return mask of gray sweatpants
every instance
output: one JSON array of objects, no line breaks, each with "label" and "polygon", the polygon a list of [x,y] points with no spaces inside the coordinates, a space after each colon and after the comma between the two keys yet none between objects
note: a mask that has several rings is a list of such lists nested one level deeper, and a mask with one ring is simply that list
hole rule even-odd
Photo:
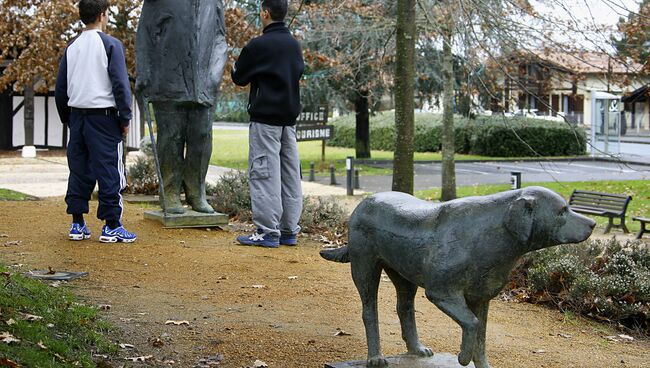
[{"label": "gray sweatpants", "polygon": [[286,233],[297,234],[300,230],[299,222],[302,211],[302,196],[300,162],[298,153],[295,130],[295,126],[274,126],[261,123],[251,122],[249,132],[249,173],[253,223],[265,233],[280,235],[280,232]]}]

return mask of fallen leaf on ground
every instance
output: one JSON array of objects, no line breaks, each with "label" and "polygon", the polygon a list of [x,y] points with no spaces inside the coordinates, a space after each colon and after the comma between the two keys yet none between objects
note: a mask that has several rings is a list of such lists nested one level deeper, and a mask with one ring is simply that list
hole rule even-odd
[{"label": "fallen leaf on ground", "polygon": [[47,274],[48,274],[52,275],[57,273],[56,272],[53,268],[48,266],[48,270]]},{"label": "fallen leaf on ground", "polygon": [[171,320],[167,320],[165,323],[165,325],[188,325],[190,324],[189,321],[184,320],[180,321]]},{"label": "fallen leaf on ground", "polygon": [[572,338],[572,336],[568,334],[560,333],[559,332],[558,336],[561,337],[568,339]]},{"label": "fallen leaf on ground", "polygon": [[0,367],[17,368],[21,367],[20,366],[19,364],[13,361],[6,358],[0,358]]},{"label": "fallen leaf on ground", "polygon": [[153,355],[148,355],[146,356],[141,356],[137,357],[125,358],[125,360],[133,362],[145,362],[153,358]]},{"label": "fallen leaf on ground", "polygon": [[20,314],[22,319],[31,322],[41,320],[43,319],[43,317],[35,315],[33,315],[25,313],[22,313]]},{"label": "fallen leaf on ground", "polygon": [[622,334],[620,334],[617,336],[623,340],[630,341],[634,341],[634,338],[628,335]]},{"label": "fallen leaf on ground", "polygon": [[16,343],[20,342],[20,340],[16,338],[8,332],[4,332],[0,333],[0,341],[1,341],[7,344]]},{"label": "fallen leaf on ground", "polygon": [[634,338],[628,335],[622,334],[618,334],[620,335],[604,336],[603,338],[610,341],[617,342],[629,342],[634,341]]},{"label": "fallen leaf on ground", "polygon": [[16,324],[16,321],[14,319],[10,319],[6,321],[6,324],[10,326]]},{"label": "fallen leaf on ground", "polygon": [[134,345],[125,343],[120,343],[119,346],[121,349],[134,349],[135,347]]},{"label": "fallen leaf on ground", "polygon": [[48,350],[48,348],[44,345],[42,341],[39,341],[37,344],[37,346],[43,350]]},{"label": "fallen leaf on ground", "polygon": [[334,336],[351,336],[351,333],[349,333],[339,328],[337,328],[337,330],[334,334]]},{"label": "fallen leaf on ground", "polygon": [[260,360],[256,360],[254,363],[253,367],[256,368],[268,368],[268,365],[264,362]]},{"label": "fallen leaf on ground", "polygon": [[164,342],[159,338],[157,338],[152,341],[152,346],[156,347],[160,347],[164,346]]},{"label": "fallen leaf on ground", "polygon": [[8,241],[3,244],[3,246],[7,247],[12,246],[16,246],[21,244],[23,242],[21,241]]}]

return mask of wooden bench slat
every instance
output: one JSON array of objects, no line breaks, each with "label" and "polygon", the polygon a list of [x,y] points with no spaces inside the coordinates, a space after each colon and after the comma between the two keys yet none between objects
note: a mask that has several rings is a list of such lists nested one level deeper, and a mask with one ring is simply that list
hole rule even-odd
[{"label": "wooden bench slat", "polygon": [[569,202],[569,205],[576,206],[591,207],[604,208],[612,210],[620,211],[624,209],[624,206],[620,205],[616,206],[615,205],[599,203],[589,202],[580,202],[572,201],[574,202]]},{"label": "wooden bench slat", "polygon": [[590,198],[585,198],[575,197],[570,199],[570,201],[575,202],[583,202],[602,203],[606,203],[614,205],[623,205],[628,201],[626,200],[623,201],[619,200],[611,200],[603,198],[596,199]]},{"label": "wooden bench slat", "polygon": [[572,210],[575,212],[591,214],[598,215],[603,215],[606,213],[603,211],[594,210],[583,208],[573,208],[572,206]]},{"label": "wooden bench slat", "polygon": [[574,194],[587,195],[605,196],[608,197],[614,197],[626,199],[630,197],[627,195],[612,194],[608,193],[600,192],[587,191],[579,190],[574,190]]},{"label": "wooden bench slat", "polygon": [[628,200],[615,199],[603,198],[598,198],[576,197],[572,197],[571,196],[570,201],[579,202],[586,202],[605,203],[609,203],[619,205],[625,204]]}]

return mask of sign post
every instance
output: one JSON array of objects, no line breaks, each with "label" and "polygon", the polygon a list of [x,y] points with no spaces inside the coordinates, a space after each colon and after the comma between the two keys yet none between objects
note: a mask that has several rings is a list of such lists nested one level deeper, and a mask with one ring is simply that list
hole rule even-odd
[{"label": "sign post", "polygon": [[328,117],[328,106],[319,106],[314,108],[306,108],[298,117],[296,123],[296,130],[297,142],[305,141],[322,140],[322,161],[325,161],[325,141],[333,137],[333,125],[327,125]]}]

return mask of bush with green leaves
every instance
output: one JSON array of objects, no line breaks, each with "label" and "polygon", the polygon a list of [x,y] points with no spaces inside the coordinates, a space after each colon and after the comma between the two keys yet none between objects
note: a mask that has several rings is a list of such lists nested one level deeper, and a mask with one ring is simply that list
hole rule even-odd
[{"label": "bush with green leaves", "polygon": [[[472,154],[496,157],[530,157],[538,155],[547,156],[560,156],[583,155],[586,150],[586,137],[584,129],[561,122],[514,117],[494,116],[480,116],[474,119],[458,116],[454,117],[455,145],[457,153]],[[436,152],[441,150],[442,124],[442,116],[438,114],[418,113],[415,117],[414,149],[418,152]],[[394,112],[382,112],[371,117],[370,128],[370,149],[393,151],[395,146]],[[328,141],[328,145],[351,148],[355,147],[355,125],[354,116],[346,115],[334,121],[335,130],[333,138]]]},{"label": "bush with green leaves", "polygon": [[218,212],[224,213],[239,221],[246,222],[252,219],[249,183],[247,174],[241,171],[233,170],[223,175],[218,181],[213,184],[208,183],[206,186],[206,193],[209,197],[210,205]]},{"label": "bush with green leaves", "polygon": [[[252,220],[250,193],[248,175],[242,171],[232,171],[222,176],[215,184],[208,184],[206,192],[211,197],[209,201],[216,211],[227,214],[233,219],[244,222]],[[333,199],[319,197],[317,198],[307,196],[303,197],[303,211],[300,224],[304,233],[315,233],[319,232],[335,234],[344,234],[347,227],[347,215],[344,209]]]},{"label": "bush with green leaves", "polygon": [[344,208],[338,202],[331,198],[325,197],[315,197],[305,196],[303,200],[303,211],[300,223],[303,232],[310,233],[326,233],[323,235],[335,235],[340,236],[347,233],[347,224],[348,216]]},{"label": "bush with green leaves", "polygon": [[527,255],[513,274],[510,286],[520,293],[525,290],[526,298],[532,302],[549,304],[596,319],[611,321],[635,330],[650,334],[650,249],[647,244],[640,241],[629,241],[621,242],[615,239],[609,240],[592,240],[576,245],[564,245],[546,249]]},{"label": "bush with green leaves", "polygon": [[150,156],[136,157],[134,164],[129,167],[127,179],[128,179],[128,185],[125,192],[132,194],[137,194],[154,195],[158,194],[159,186],[154,159]]}]

